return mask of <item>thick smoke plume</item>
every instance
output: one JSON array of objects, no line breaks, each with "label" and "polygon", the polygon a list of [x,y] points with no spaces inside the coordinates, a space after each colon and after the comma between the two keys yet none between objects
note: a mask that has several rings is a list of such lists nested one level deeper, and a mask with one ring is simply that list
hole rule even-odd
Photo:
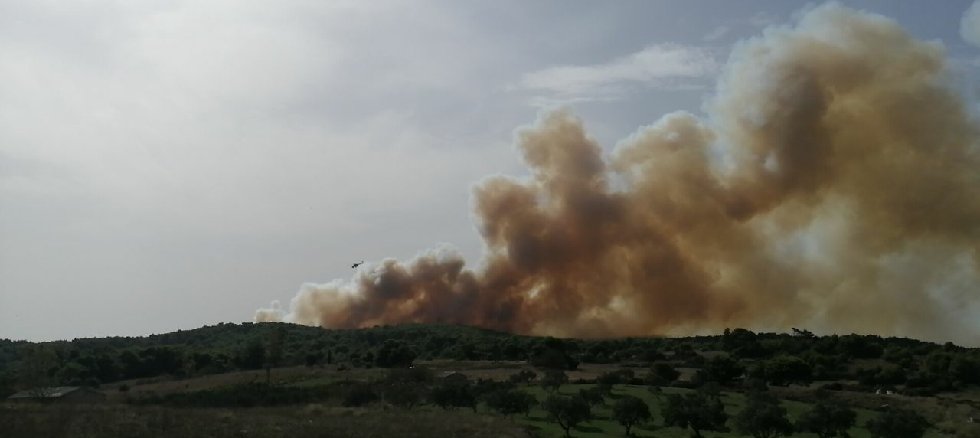
[{"label": "thick smoke plume", "polygon": [[946,82],[944,51],[940,44],[915,41],[890,19],[826,5],[806,13],[794,27],[774,28],[735,47],[704,120],[683,112],[669,114],[625,140],[607,157],[574,116],[562,111],[549,113],[518,135],[518,147],[531,171],[530,179],[492,178],[475,188],[475,208],[488,252],[479,268],[467,268],[460,256],[445,248],[426,252],[408,262],[385,260],[357,273],[353,280],[303,286],[286,313],[260,309],[257,321],[284,320],[327,327],[356,327],[407,322],[462,323],[523,333],[595,337],[705,332],[733,326],[776,330],[800,325],[824,332],[869,332],[974,342],[980,331],[980,280],[977,251],[980,240],[980,167],[978,126]]}]

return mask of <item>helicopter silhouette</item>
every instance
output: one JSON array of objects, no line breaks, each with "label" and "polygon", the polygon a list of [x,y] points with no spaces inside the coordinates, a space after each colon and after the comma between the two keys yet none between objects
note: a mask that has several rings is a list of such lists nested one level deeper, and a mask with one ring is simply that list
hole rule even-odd
[{"label": "helicopter silhouette", "polygon": [[353,269],[357,269],[356,268],[364,263],[363,259],[362,261],[358,262],[355,263],[351,265],[352,270]]}]

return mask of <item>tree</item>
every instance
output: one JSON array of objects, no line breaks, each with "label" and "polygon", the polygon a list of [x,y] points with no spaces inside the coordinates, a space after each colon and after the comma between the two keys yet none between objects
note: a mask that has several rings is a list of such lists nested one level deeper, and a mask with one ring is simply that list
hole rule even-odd
[{"label": "tree", "polygon": [[553,392],[558,390],[562,384],[568,383],[568,376],[563,371],[555,370],[550,370],[546,372],[541,381],[542,387]]},{"label": "tree", "polygon": [[649,408],[645,402],[637,397],[626,395],[617,400],[613,407],[613,416],[615,420],[625,427],[626,436],[631,436],[631,429],[634,425],[639,424],[650,419],[651,415]]},{"label": "tree", "polygon": [[659,386],[665,386],[676,380],[680,374],[675,368],[668,364],[664,363],[655,363],[651,370],[646,377],[646,382],[648,385]]},{"label": "tree", "polygon": [[668,395],[666,403],[663,408],[664,421],[667,426],[676,426],[682,428],[691,427],[694,437],[701,438],[700,430],[724,431],[727,418],[723,404],[718,396],[706,394],[702,391],[682,395],[674,394]]},{"label": "tree", "polygon": [[[238,353],[235,358],[235,363],[239,368],[248,370],[251,369],[260,369],[265,361],[265,348],[259,340],[252,338]],[[135,368],[140,366],[139,360],[134,354],[130,354],[121,356],[127,376],[130,377],[145,377],[142,372],[138,372]]]},{"label": "tree", "polygon": [[376,366],[384,368],[407,368],[411,366],[418,355],[406,345],[401,342],[389,339],[385,341],[381,348],[377,352],[374,362]]},{"label": "tree", "polygon": [[518,413],[529,414],[532,406],[538,402],[532,395],[520,390],[510,389],[501,389],[493,391],[486,395],[485,399],[488,407],[493,410],[505,415],[510,415]]},{"label": "tree", "polygon": [[772,438],[792,434],[793,428],[786,415],[786,410],[780,404],[778,399],[766,392],[754,392],[749,395],[745,406],[734,419],[735,428],[742,433],[750,435],[756,438]]},{"label": "tree", "polygon": [[930,424],[920,415],[912,411],[901,409],[888,409],[869,421],[866,425],[873,438],[921,438]]},{"label": "tree", "polygon": [[537,377],[537,373],[533,371],[529,370],[523,370],[519,372],[514,374],[509,377],[509,381],[516,384],[519,383],[528,384],[532,381]]},{"label": "tree", "polygon": [[283,326],[276,326],[269,335],[265,352],[265,367],[267,380],[266,384],[271,384],[271,368],[278,366],[282,359],[283,351],[283,344],[285,333]]},{"label": "tree", "polygon": [[796,430],[803,432],[811,432],[816,434],[819,438],[848,437],[847,431],[855,424],[856,415],[854,411],[846,406],[832,403],[825,401],[820,401],[809,410],[800,415],[796,422]]},{"label": "tree", "polygon": [[764,368],[764,374],[766,379],[771,385],[780,386],[784,386],[791,383],[807,383],[811,381],[811,377],[812,371],[810,365],[801,359],[795,356],[787,356],[783,355],[775,358],[765,363]]},{"label": "tree", "polygon": [[465,381],[444,381],[434,387],[431,391],[430,396],[433,403],[445,409],[451,409],[457,407],[469,407],[476,411],[476,399],[469,382]]},{"label": "tree", "polygon": [[593,386],[589,388],[584,388],[579,390],[579,395],[592,407],[602,404],[604,401],[604,395],[603,389],[597,386]]},{"label": "tree", "polygon": [[708,360],[700,371],[702,381],[707,382],[716,382],[720,384],[725,385],[731,382],[742,375],[744,368],[735,360],[727,356],[719,356]]},{"label": "tree", "polygon": [[534,355],[530,360],[530,363],[537,368],[559,370],[573,370],[577,368],[578,362],[564,351],[554,348],[547,348]]},{"label": "tree", "polygon": [[42,397],[45,393],[45,388],[52,386],[54,382],[53,376],[53,372],[57,365],[57,356],[54,350],[44,345],[30,345],[21,350],[20,364],[17,376],[21,386],[29,389],[35,397]]},{"label": "tree", "polygon": [[586,421],[590,418],[591,414],[588,403],[580,397],[576,396],[570,397],[551,395],[543,402],[543,407],[551,420],[556,422],[565,432],[566,438],[570,438],[570,429],[580,423]]}]

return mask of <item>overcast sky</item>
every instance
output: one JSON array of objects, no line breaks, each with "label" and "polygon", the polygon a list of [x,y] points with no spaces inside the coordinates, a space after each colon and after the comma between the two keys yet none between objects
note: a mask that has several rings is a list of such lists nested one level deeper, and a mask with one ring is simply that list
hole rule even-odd
[{"label": "overcast sky", "polygon": [[[353,261],[408,257],[444,242],[455,246],[472,262],[479,260],[481,244],[470,214],[469,189],[487,175],[525,173],[512,144],[513,129],[531,123],[541,109],[565,104],[583,118],[591,133],[608,149],[638,128],[675,109],[700,113],[733,44],[775,25],[790,24],[805,3],[780,1],[658,1],[626,2],[540,1],[429,2],[413,1],[0,1],[0,338],[43,340],[112,335],[138,335],[250,320],[255,310],[276,299],[286,302],[303,283],[350,277]],[[980,48],[980,7],[962,23],[969,1],[927,1],[844,2],[894,18],[919,38],[942,41],[952,60],[952,75],[965,98],[974,105]]]}]

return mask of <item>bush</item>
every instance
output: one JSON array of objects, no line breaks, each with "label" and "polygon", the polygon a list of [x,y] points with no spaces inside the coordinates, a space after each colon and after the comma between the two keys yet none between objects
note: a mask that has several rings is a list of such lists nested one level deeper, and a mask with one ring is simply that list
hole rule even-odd
[{"label": "bush", "polygon": [[512,390],[500,390],[494,391],[486,395],[485,400],[489,408],[502,414],[509,415],[520,413],[529,415],[532,406],[538,403],[535,397],[523,391],[510,389]]},{"label": "bush", "polygon": [[921,438],[928,427],[928,423],[925,419],[915,412],[901,409],[890,409],[881,413],[876,417],[868,421],[866,426],[873,438]]}]

